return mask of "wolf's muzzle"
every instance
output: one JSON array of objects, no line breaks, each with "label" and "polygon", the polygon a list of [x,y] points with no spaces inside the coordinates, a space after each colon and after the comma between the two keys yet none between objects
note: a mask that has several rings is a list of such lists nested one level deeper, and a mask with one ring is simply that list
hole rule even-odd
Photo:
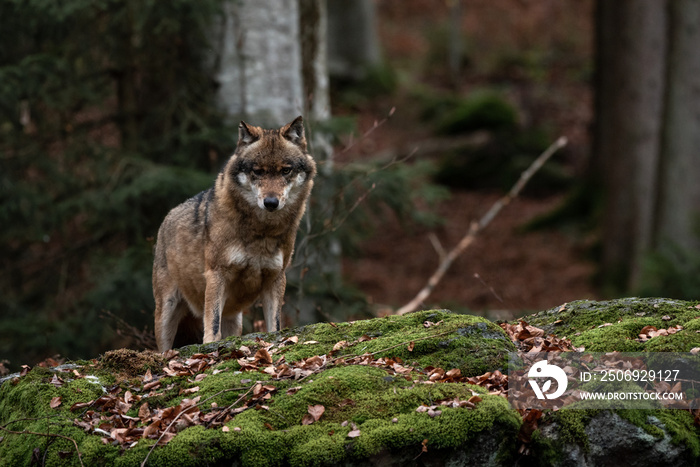
[{"label": "wolf's muzzle", "polygon": [[267,210],[271,212],[277,209],[279,205],[279,201],[278,198],[274,197],[266,197],[263,202],[264,206]]}]

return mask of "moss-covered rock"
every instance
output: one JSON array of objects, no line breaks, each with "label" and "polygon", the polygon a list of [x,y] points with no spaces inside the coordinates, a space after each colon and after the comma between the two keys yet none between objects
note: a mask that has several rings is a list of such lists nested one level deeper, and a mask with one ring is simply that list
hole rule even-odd
[{"label": "moss-covered rock", "polygon": [[[698,465],[700,461],[700,428],[689,411],[677,409],[653,410],[572,410],[545,413],[538,430],[533,437],[531,462],[535,465],[639,465]],[[687,352],[700,345],[700,307],[699,303],[659,298],[625,298],[608,301],[575,301],[522,318],[526,322],[556,336],[571,339],[573,345],[591,352]],[[672,335],[655,337],[644,342],[638,341],[640,332],[646,325],[664,329],[680,325],[683,329]]]},{"label": "moss-covered rock", "polygon": [[[543,329],[548,333],[569,338],[576,347],[584,347],[586,351],[597,352],[623,351],[628,352],[686,352],[700,345],[700,316],[699,302],[691,302],[659,298],[625,298],[608,301],[575,301],[523,318],[530,324]],[[653,326],[659,329],[672,327],[680,325],[684,328],[676,334],[652,339],[645,342],[637,342],[641,330],[646,326]]]},{"label": "moss-covered rock", "polygon": [[[339,324],[322,323],[270,334],[254,334],[214,344],[181,348],[182,365],[187,366],[187,356],[220,355],[203,373],[207,375],[194,382],[194,375],[164,374],[155,367],[164,362],[149,352],[117,351],[108,353],[98,360],[63,371],[36,367],[25,376],[8,379],[0,388],[0,425],[7,427],[0,445],[0,458],[12,465],[30,465],[36,450],[48,465],[116,465],[138,465],[148,456],[147,465],[192,465],[229,464],[252,465],[334,465],[338,463],[369,463],[378,460],[399,465],[420,455],[490,462],[512,458],[516,448],[516,437],[521,423],[519,415],[502,396],[489,395],[485,389],[460,382],[432,383],[421,371],[428,367],[459,368],[462,376],[475,376],[494,370],[506,371],[508,353],[516,348],[499,326],[478,317],[439,310]],[[203,404],[202,414],[212,407],[235,405],[257,381],[275,389],[259,410],[244,410],[227,423],[211,428],[199,425],[181,430],[167,445],[151,450],[155,439],[140,439],[127,448],[99,428],[84,430],[73,422],[94,406],[70,408],[75,404],[94,401],[104,394],[134,394],[130,399],[140,400],[123,410],[138,423],[138,407],[145,402],[150,409],[176,406],[196,392]],[[242,371],[237,349],[247,346],[253,353],[264,346],[269,343],[273,361],[293,365],[315,356],[323,356],[329,364],[300,378],[279,378],[264,372],[262,364],[250,371]],[[476,393],[482,399],[474,408],[446,407],[434,418],[415,409],[445,400],[467,400]],[[389,359],[411,373],[404,374],[365,364],[347,364],[351,358],[364,355],[366,360]],[[326,411],[314,424],[302,424],[309,406],[322,405]],[[160,385],[150,392],[142,382],[146,370],[160,378]],[[105,420],[111,417],[117,408],[103,411]],[[79,459],[71,439],[76,442],[82,456]],[[356,428],[360,436],[347,436]],[[57,397],[61,404],[51,408]]]},{"label": "moss-covered rock", "polygon": [[[0,385],[0,465],[29,465],[38,461],[47,465],[139,465],[147,458],[146,465],[443,465],[599,465],[614,462],[632,465],[650,459],[666,460],[677,465],[696,465],[700,456],[699,431],[690,412],[679,410],[618,411],[602,410],[563,410],[545,413],[532,436],[523,436],[522,415],[511,407],[506,398],[464,381],[488,372],[507,371],[507,357],[516,347],[498,325],[474,316],[431,310],[406,315],[343,323],[323,323],[267,334],[253,334],[212,344],[184,347],[174,360],[147,352],[118,351],[109,353],[99,359],[51,369],[36,367],[23,376],[13,375]],[[625,299],[607,302],[574,302],[524,318],[531,324],[592,350],[687,351],[700,345],[696,303],[656,299]],[[151,423],[143,413],[180,408],[197,395],[198,423],[182,423],[186,417],[171,419],[178,432],[166,445],[154,447],[157,435],[125,441],[112,430],[120,423],[138,434]],[[681,332],[639,343],[634,339],[643,326],[669,327],[682,324]],[[442,377],[431,382],[434,368],[459,369],[459,378]],[[309,420],[313,406],[323,406],[323,415]],[[298,369],[296,376],[281,376],[284,367]],[[469,401],[475,404],[439,405],[441,401]],[[212,417],[217,414],[234,414],[218,421]]]}]

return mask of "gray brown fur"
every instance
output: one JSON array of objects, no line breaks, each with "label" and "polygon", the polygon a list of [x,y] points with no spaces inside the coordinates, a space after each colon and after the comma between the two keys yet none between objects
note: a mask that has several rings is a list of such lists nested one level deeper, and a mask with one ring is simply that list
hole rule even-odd
[{"label": "gray brown fur", "polygon": [[307,151],[302,118],[298,118],[279,129],[269,130],[240,123],[238,147],[211,188],[193,197],[171,210],[160,227],[156,243],[153,271],[153,286],[155,302],[155,330],[159,351],[171,349],[180,324],[193,326],[192,314],[202,323],[203,343],[216,341],[230,335],[242,335],[242,312],[261,297],[267,331],[279,330],[281,309],[286,285],[285,272],[291,261],[296,235],[316,173],[315,163]]}]

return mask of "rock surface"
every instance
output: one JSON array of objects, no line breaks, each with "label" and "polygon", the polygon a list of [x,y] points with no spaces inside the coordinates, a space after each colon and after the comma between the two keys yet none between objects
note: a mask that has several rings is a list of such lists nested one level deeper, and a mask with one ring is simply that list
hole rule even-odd
[{"label": "rock surface", "polygon": [[[187,347],[165,355],[125,350],[112,351],[95,360],[50,369],[39,367],[5,380],[0,387],[0,455],[2,465],[142,465],[266,465],[648,465],[653,464],[696,465],[700,458],[700,430],[691,412],[682,410],[563,410],[545,413],[536,425],[525,421],[501,393],[509,355],[517,347],[499,325],[474,316],[434,310],[348,323],[324,323],[268,334],[255,334],[208,345]],[[524,318],[527,322],[592,351],[687,351],[700,346],[700,312],[695,303],[660,299],[624,299],[605,302],[574,302]],[[672,335],[655,337],[641,343],[635,340],[644,326],[667,327],[679,325],[683,329]]]}]

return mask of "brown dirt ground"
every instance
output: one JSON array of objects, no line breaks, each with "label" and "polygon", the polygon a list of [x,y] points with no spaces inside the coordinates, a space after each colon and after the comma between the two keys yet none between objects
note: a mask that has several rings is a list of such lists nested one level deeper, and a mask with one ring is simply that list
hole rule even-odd
[{"label": "brown dirt ground", "polygon": [[[570,143],[562,157],[575,175],[581,175],[589,150],[589,131],[592,120],[592,92],[589,81],[581,78],[581,70],[592,69],[593,45],[593,2],[574,0],[478,0],[463,4],[462,30],[467,39],[465,70],[457,92],[464,94],[495,81],[508,86],[510,99],[519,109],[524,123],[548,125],[554,135],[566,135]],[[522,225],[551,210],[563,200],[563,194],[535,198],[527,196],[527,187],[522,196],[506,207],[454,264],[425,304],[481,312],[492,318],[509,318],[526,310],[547,309],[575,299],[595,299],[599,296],[590,282],[596,266],[586,259],[585,251],[592,240],[554,229],[522,232]],[[401,306],[414,297],[437,267],[438,257],[426,229],[404,230],[396,219],[388,215],[373,237],[363,243],[360,257],[343,259],[344,277],[367,295],[381,314],[383,308]],[[378,25],[385,58],[411,76],[413,80],[438,88],[449,88],[446,71],[435,54],[450,13],[443,0],[385,0],[378,3]],[[431,137],[430,127],[416,117],[410,97],[394,96],[373,101],[370,108],[334,109],[332,113],[357,115],[360,134],[371,128],[375,121],[384,118],[391,107],[396,105],[396,114],[349,150],[336,155],[339,164],[392,151],[402,155],[411,150],[415,142]],[[483,215],[501,194],[493,192],[453,191],[451,197],[435,207],[445,220],[444,226],[432,231],[446,250],[452,248],[467,231],[470,223]],[[546,57],[546,65],[541,75],[531,75],[528,68],[512,63],[526,63],[533,57]]]},{"label": "brown dirt ground", "polygon": [[[596,299],[597,295],[590,281],[595,266],[583,259],[581,240],[554,230],[518,231],[524,224],[554,208],[562,200],[561,195],[545,198],[519,198],[503,209],[488,227],[455,262],[426,302],[426,306],[468,309],[496,318],[509,318],[520,311],[546,309],[577,299]],[[403,305],[415,296],[438,266],[438,256],[429,238],[431,231],[425,230],[406,232],[396,219],[390,218],[377,229],[377,235],[362,244],[362,256],[354,259],[345,258],[343,265],[345,278],[360,289],[381,309],[383,305],[395,307]],[[481,217],[501,195],[493,193],[454,192],[450,199],[441,203],[436,209],[446,220],[445,226],[432,231],[445,250],[452,248],[468,230],[470,222]]]}]

